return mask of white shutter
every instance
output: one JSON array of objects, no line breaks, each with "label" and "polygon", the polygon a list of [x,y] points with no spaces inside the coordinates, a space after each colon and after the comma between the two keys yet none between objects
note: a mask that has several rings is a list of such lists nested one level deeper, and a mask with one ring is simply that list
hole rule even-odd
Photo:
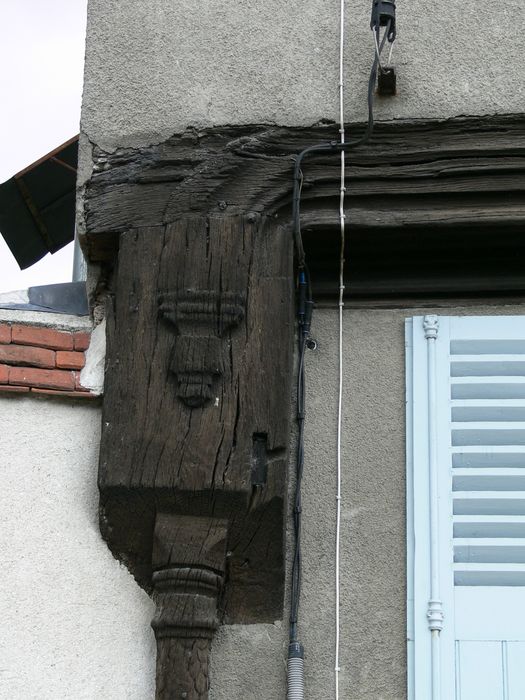
[{"label": "white shutter", "polygon": [[407,323],[407,475],[409,700],[523,700],[525,696],[525,317],[426,317],[411,318]]}]

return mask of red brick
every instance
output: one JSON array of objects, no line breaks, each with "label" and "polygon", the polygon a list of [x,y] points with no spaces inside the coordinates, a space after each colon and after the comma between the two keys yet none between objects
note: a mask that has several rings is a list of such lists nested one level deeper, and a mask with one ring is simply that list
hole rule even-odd
[{"label": "red brick", "polygon": [[6,365],[0,365],[0,384],[8,384],[9,380],[9,367]]},{"label": "red brick", "polygon": [[91,334],[88,332],[77,332],[73,334],[74,345],[74,349],[78,351],[84,351],[88,349],[90,342]]},{"label": "red brick", "polygon": [[57,389],[67,391],[72,391],[75,387],[75,381],[73,372],[58,369],[52,370],[16,367],[11,367],[9,374],[9,382],[12,384],[42,388]]},{"label": "red brick", "polygon": [[44,368],[55,368],[55,351],[43,348],[36,347],[22,346],[12,344],[6,346],[0,345],[0,362],[11,365],[26,366],[32,366]]},{"label": "red brick", "polygon": [[[88,392],[75,391],[73,392],[67,391],[60,391],[49,389],[42,389],[32,388],[31,391],[32,394],[42,395],[63,397],[77,399],[95,399],[100,398],[96,395]],[[0,386],[0,393],[2,389]]]},{"label": "red brick", "polygon": [[82,369],[85,363],[85,357],[83,352],[65,351],[57,351],[56,356],[56,366],[60,368],[80,370]]},{"label": "red brick", "polygon": [[16,343],[22,345],[30,345],[34,346],[60,350],[73,350],[73,338],[70,332],[57,331],[53,329],[33,326],[13,325],[11,339],[12,343]]},{"label": "red brick", "polygon": [[5,344],[9,344],[11,341],[11,325],[9,324],[0,324],[0,343]]},{"label": "red brick", "polygon": [[30,391],[29,387],[21,386],[10,386],[12,385],[6,386],[2,385],[1,387],[0,385],[0,395],[5,392],[8,393],[27,393]]}]

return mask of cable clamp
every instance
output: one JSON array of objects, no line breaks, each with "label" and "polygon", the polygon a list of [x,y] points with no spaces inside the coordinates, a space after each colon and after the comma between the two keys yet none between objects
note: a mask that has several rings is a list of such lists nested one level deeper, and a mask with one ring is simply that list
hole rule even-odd
[{"label": "cable clamp", "polygon": [[390,43],[394,41],[396,37],[396,5],[395,0],[373,0],[370,27],[374,31],[379,31],[379,27],[387,27],[388,34],[387,38]]}]

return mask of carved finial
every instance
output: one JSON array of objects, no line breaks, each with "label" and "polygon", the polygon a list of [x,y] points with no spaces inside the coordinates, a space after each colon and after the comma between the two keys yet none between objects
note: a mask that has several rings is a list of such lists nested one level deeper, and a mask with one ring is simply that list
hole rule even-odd
[{"label": "carved finial", "polygon": [[426,339],[436,339],[438,334],[439,324],[439,317],[436,315],[426,315],[423,319],[423,326]]},{"label": "carved finial", "polygon": [[434,600],[430,599],[427,612],[427,617],[429,625],[429,629],[432,631],[436,630],[441,631],[443,627],[444,616],[442,602],[439,600]]}]

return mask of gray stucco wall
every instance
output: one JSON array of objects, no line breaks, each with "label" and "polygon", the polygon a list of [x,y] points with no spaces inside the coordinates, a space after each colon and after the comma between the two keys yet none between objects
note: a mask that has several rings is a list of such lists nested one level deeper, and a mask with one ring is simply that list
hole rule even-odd
[{"label": "gray stucco wall", "polygon": [[96,484],[101,413],[100,407],[52,399],[10,397],[0,399],[0,423],[2,427],[0,473],[1,510],[0,515],[0,699],[5,700],[53,700],[72,698],[87,700],[148,700],[154,696],[155,643],[149,625],[153,612],[151,600],[137,585],[127,570],[112,557],[98,530],[98,492]]},{"label": "gray stucco wall", "polygon": [[[341,697],[356,700],[406,700],[406,604],[405,359],[404,321],[407,317],[429,313],[445,315],[478,315],[523,314],[523,305],[463,306],[453,305],[432,309],[347,309],[344,314],[344,412],[341,569]],[[319,348],[307,356],[307,403],[306,454],[303,494],[303,586],[300,617],[300,636],[305,646],[307,700],[324,700],[334,696],[334,599],[337,373],[337,311],[317,310],[312,331]],[[282,700],[285,696],[285,652],[287,627],[285,618],[280,631],[278,625],[222,628],[214,646],[212,660],[213,685],[212,700]]]},{"label": "gray stucco wall", "polygon": [[[160,141],[191,126],[259,123],[285,125],[310,125],[324,119],[337,120],[339,0],[303,0],[284,3],[279,0],[216,0],[209,2],[186,0],[89,0],[82,128],[92,142],[106,148],[144,145]],[[525,13],[522,0],[502,0],[497,3],[470,3],[459,0],[436,3],[407,0],[398,3],[398,38],[392,58],[398,69],[398,97],[377,101],[376,112],[378,119],[429,118],[500,113],[523,112],[525,102],[522,75],[522,29]],[[366,113],[366,86],[374,49],[369,27],[371,0],[347,1],[346,89],[346,121],[364,120]]]},{"label": "gray stucco wall", "polygon": [[[137,585],[127,569],[113,558],[99,532],[97,474],[101,419],[101,405],[88,401],[0,393],[0,700],[58,700],[74,698],[82,700],[149,700],[154,697],[155,642],[150,623],[153,613],[152,601]],[[91,330],[89,318],[17,310],[0,310],[0,320],[71,330]]]},{"label": "gray stucco wall", "polygon": [[[98,493],[96,483],[101,408],[59,401],[0,396],[2,439],[0,487],[2,493],[0,563],[4,575],[0,581],[0,612],[3,626],[0,636],[0,698],[81,698],[87,700],[151,700],[154,696],[155,645],[150,625],[154,605],[123,567],[113,559],[99,533],[97,519]],[[357,700],[406,700],[405,389],[404,318],[424,313],[490,315],[523,313],[524,305],[464,306],[452,304],[432,309],[346,309],[344,314],[345,380],[344,412],[341,590],[341,697]],[[337,311],[320,309],[315,313],[313,331],[319,348],[307,355],[308,403],[303,508],[303,551],[304,573],[299,633],[306,649],[307,700],[325,700],[333,695],[336,387],[337,383]],[[214,642],[211,662],[212,688],[209,700],[282,700],[285,696],[287,609],[284,620],[266,625],[221,627]]]}]

